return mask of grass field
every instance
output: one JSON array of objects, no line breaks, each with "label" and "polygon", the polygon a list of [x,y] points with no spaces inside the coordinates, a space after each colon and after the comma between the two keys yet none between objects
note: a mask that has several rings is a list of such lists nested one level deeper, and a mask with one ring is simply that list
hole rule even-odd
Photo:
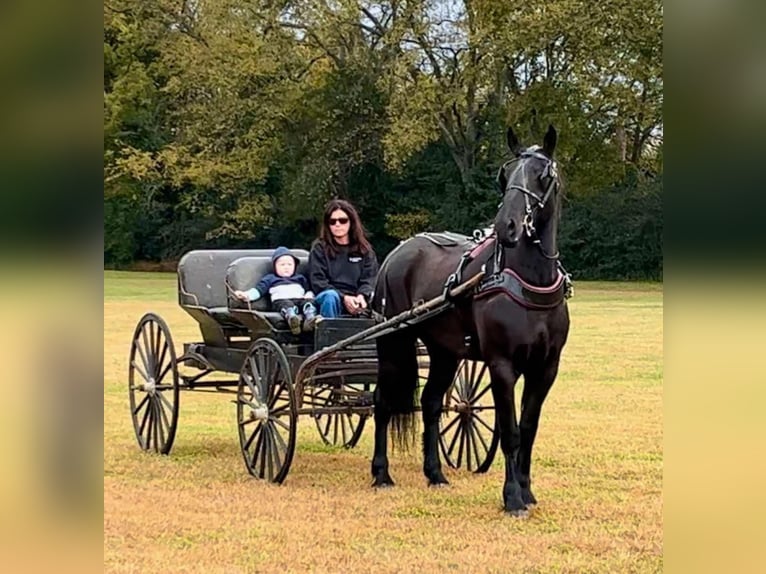
[{"label": "grass field", "polygon": [[663,371],[662,286],[654,284],[576,283],[576,297],[570,301],[572,327],[558,379],[545,405],[533,457],[533,489],[540,503],[527,520],[514,519],[501,512],[502,456],[498,456],[488,474],[480,475],[445,468],[451,487],[427,489],[418,450],[391,455],[391,473],[398,486],[381,492],[369,488],[369,460],[372,450],[372,423],[367,428],[358,447],[349,451],[323,446],[311,419],[301,420],[295,458],[285,484],[277,486],[258,481],[247,475],[239,448],[232,395],[182,392],[178,434],[170,457],[148,454],[138,450],[129,414],[127,388],[127,359],[133,328],[144,312],[155,311],[169,323],[177,349],[200,338],[195,322],[177,306],[175,274],[104,272],[104,572],[194,572],[217,573],[276,572],[657,572],[662,570],[662,392]]}]

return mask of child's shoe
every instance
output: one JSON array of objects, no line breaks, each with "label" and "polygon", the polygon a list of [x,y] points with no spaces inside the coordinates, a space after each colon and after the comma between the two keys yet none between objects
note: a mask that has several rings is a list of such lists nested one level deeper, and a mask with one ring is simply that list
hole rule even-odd
[{"label": "child's shoe", "polygon": [[301,319],[297,312],[297,307],[292,307],[283,310],[282,313],[284,317],[288,324],[291,333],[295,335],[300,334],[301,330]]},{"label": "child's shoe", "polygon": [[303,331],[306,332],[313,331],[318,323],[320,323],[324,318],[320,315],[315,314],[310,317],[305,319],[303,326]]},{"label": "child's shoe", "polygon": [[315,326],[318,322],[322,320],[321,316],[317,315],[316,308],[312,302],[306,302],[303,307],[304,322],[303,327],[303,331],[306,332],[314,330]]}]

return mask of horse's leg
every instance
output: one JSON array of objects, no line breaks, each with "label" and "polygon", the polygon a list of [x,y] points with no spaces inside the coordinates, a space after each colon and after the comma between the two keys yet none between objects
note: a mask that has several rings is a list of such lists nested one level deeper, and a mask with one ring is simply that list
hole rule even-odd
[{"label": "horse's leg", "polygon": [[518,457],[519,479],[522,499],[529,509],[538,503],[531,490],[531,481],[530,474],[532,450],[536,435],[542,406],[545,399],[557,376],[559,361],[557,357],[541,369],[525,373],[525,381],[521,404],[520,429],[520,445]]},{"label": "horse's leg", "polygon": [[375,423],[374,442],[374,455],[371,463],[372,483],[372,487],[379,487],[394,486],[394,482],[389,473],[389,464],[387,454],[387,449],[388,429],[391,418],[391,414],[389,409],[385,402],[380,399],[379,383],[374,393],[374,419]]},{"label": "horse's leg", "polygon": [[[378,360],[378,379],[374,395],[375,440],[374,453],[371,465],[372,487],[393,486],[394,482],[389,473],[389,463],[387,455],[388,429],[393,415],[398,415],[400,424],[407,428],[407,422],[401,423],[402,413],[412,412],[414,391],[417,381],[417,368],[414,337],[408,337],[398,334],[383,336],[376,340]],[[395,424],[395,429],[403,429]]]},{"label": "horse's leg", "polygon": [[429,347],[430,365],[427,381],[421,396],[422,416],[424,425],[423,440],[423,452],[424,456],[423,471],[428,480],[429,486],[436,486],[449,484],[442,471],[439,453],[439,435],[438,424],[442,409],[444,395],[454,377],[457,367],[457,358],[453,353],[432,347]]},{"label": "horse's leg", "polygon": [[520,432],[516,416],[514,396],[515,384],[518,378],[510,360],[502,358],[489,360],[489,368],[491,376],[491,384],[500,436],[501,449],[505,458],[505,480],[503,490],[504,509],[512,515],[523,517],[528,515],[524,501],[522,500],[517,459],[520,443]]}]

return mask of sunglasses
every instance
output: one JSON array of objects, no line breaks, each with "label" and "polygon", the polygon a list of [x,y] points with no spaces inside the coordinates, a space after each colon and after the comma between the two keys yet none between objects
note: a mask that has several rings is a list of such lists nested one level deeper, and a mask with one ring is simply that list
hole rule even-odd
[{"label": "sunglasses", "polygon": [[350,220],[346,217],[342,217],[340,218],[329,218],[328,221],[330,226],[337,224],[346,225],[349,221]]}]

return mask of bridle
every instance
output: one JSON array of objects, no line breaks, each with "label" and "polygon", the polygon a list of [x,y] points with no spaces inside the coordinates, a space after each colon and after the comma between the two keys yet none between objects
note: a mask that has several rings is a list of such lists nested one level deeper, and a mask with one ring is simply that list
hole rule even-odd
[{"label": "bridle", "polygon": [[536,244],[545,258],[552,260],[558,260],[559,252],[552,254],[547,253],[543,247],[534,225],[535,216],[537,211],[543,209],[550,198],[560,185],[556,162],[543,153],[539,152],[539,146],[533,146],[523,151],[516,157],[504,163],[499,170],[497,178],[498,182],[502,181],[501,177],[505,174],[507,168],[515,162],[533,158],[541,160],[546,164],[540,177],[541,181],[548,180],[544,194],[540,196],[526,187],[514,183],[505,187],[503,193],[513,189],[523,194],[525,202],[525,213],[522,223],[525,234]]}]

